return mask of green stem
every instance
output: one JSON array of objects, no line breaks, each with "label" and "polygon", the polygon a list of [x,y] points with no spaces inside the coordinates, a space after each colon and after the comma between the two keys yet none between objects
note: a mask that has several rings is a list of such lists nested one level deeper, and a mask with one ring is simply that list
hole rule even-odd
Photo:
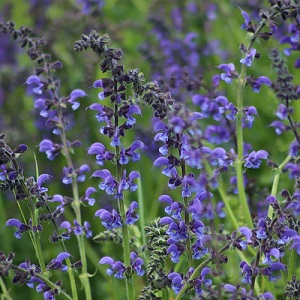
[{"label": "green stem", "polygon": [[[244,185],[243,170],[243,157],[244,153],[243,144],[244,144],[243,137],[243,129],[242,125],[243,113],[242,111],[243,107],[243,93],[246,83],[246,65],[242,64],[240,75],[238,80],[237,95],[237,109],[238,111],[236,117],[236,124],[237,146],[237,151],[238,157],[236,161],[237,185],[239,198],[246,221],[248,227],[253,229],[253,224],[252,219],[247,201]],[[265,25],[266,21],[262,21],[258,27],[253,35],[247,48],[247,52],[251,50],[262,29]],[[276,15],[276,12],[272,14],[272,17]]]},{"label": "green stem", "polygon": [[[291,157],[292,156],[288,155],[279,167],[278,167],[276,171],[276,175],[274,177],[271,193],[272,196],[276,197],[279,181],[282,171],[286,164],[290,161]],[[268,217],[272,219],[273,217],[273,208],[270,204],[268,211]]]},{"label": "green stem", "polygon": [[237,145],[237,149],[238,157],[236,161],[236,168],[237,184],[239,200],[241,204],[242,209],[246,222],[246,223],[249,228],[253,228],[253,224],[252,219],[247,201],[247,197],[245,192],[243,172],[243,156],[244,152],[243,145],[244,144],[243,137],[243,128],[242,124],[243,114],[242,110],[243,106],[243,92],[245,85],[246,71],[246,67],[244,63],[242,65],[240,76],[238,81],[237,96],[237,107],[238,111],[236,117],[236,127]]},{"label": "green stem", "polygon": [[141,236],[142,244],[144,246],[147,244],[146,239],[144,228],[145,228],[145,218],[144,211],[145,213],[144,203],[144,199],[143,195],[141,182],[141,178],[138,178],[138,187],[139,185],[138,191],[138,195],[139,213],[139,220]]},{"label": "green stem", "polygon": [[1,299],[8,300],[13,300],[10,296],[5,284],[1,276],[0,278],[0,286],[2,290],[3,293],[0,296]]},{"label": "green stem", "polygon": [[[125,202],[124,204],[125,199],[118,198],[118,202],[119,212],[121,217],[122,223],[122,242],[124,262],[126,267],[130,266],[130,250],[129,237],[128,228],[125,222]],[[134,286],[133,284],[132,275],[131,271],[130,273],[126,272],[125,280],[126,286],[127,300],[134,300],[135,298]],[[120,155],[120,147],[115,145],[116,163],[116,173],[117,181],[120,185],[122,178],[122,167],[119,161]],[[118,105],[115,101],[114,110],[114,123],[116,130],[119,126],[118,111]],[[115,78],[114,83],[114,88],[115,94],[117,97],[117,82]]]},{"label": "green stem", "polygon": [[295,268],[297,267],[296,262],[296,258],[297,258],[295,249],[292,249],[291,252],[289,259],[288,265],[288,269],[287,267],[288,272],[287,277],[285,281],[285,285],[283,286],[286,286],[288,282],[292,280],[292,276],[295,275]]},{"label": "green stem", "polygon": [[[85,295],[87,300],[91,300],[92,298],[90,284],[87,269],[87,264],[85,248],[84,241],[84,236],[82,235],[77,236],[79,249],[80,257],[82,264],[82,273],[80,276],[81,281],[84,287]],[[81,227],[82,225],[80,204],[77,181],[76,180],[76,174],[73,174],[72,183],[73,202],[72,205],[75,215],[76,220]],[[61,133],[60,135],[63,146],[68,167],[74,169],[69,149],[67,145],[67,141],[65,131],[63,125],[61,127]],[[59,120],[62,120],[62,112],[60,107],[58,110]],[[76,289],[76,286],[73,287],[73,284],[75,284],[75,279],[71,281],[71,286]],[[68,274],[71,275],[71,272]],[[77,290],[76,293],[77,296]]]}]

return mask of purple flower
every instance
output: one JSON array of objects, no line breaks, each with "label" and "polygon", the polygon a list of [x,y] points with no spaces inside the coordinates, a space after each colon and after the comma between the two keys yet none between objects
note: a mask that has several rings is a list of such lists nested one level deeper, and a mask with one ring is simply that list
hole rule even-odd
[{"label": "purple flower", "polygon": [[138,172],[134,171],[131,172],[127,178],[126,175],[126,170],[124,170],[123,173],[120,183],[118,185],[117,192],[115,196],[115,198],[119,199],[123,199],[123,191],[125,190],[136,191],[138,187],[134,182],[133,184],[133,180],[140,177],[140,175]]},{"label": "purple flower", "polygon": [[242,269],[241,275],[244,276],[242,280],[243,283],[247,284],[251,284],[252,282],[252,276],[253,274],[257,274],[258,272],[257,268],[254,269],[254,270],[244,261],[243,260],[240,264],[240,268]]},{"label": "purple flower", "polygon": [[256,152],[254,151],[252,151],[245,160],[245,167],[247,168],[251,168],[256,169],[260,167],[262,161],[260,160],[265,159],[267,159],[268,155],[268,153],[267,152],[263,150],[260,150]]},{"label": "purple flower", "polygon": [[99,170],[95,171],[92,175],[92,177],[99,177],[104,180],[103,181],[103,182],[99,184],[99,188],[102,190],[105,190],[107,194],[112,195],[113,195],[117,186],[117,182],[116,181],[112,175],[109,170],[105,169],[101,170]]},{"label": "purple flower", "polygon": [[133,201],[130,205],[125,215],[126,219],[125,220],[125,224],[129,225],[133,225],[139,218],[139,217],[137,213],[138,203],[135,201]]},{"label": "purple flower", "polygon": [[219,103],[219,113],[222,114],[226,114],[226,118],[229,120],[235,120],[236,116],[237,110],[233,104],[234,103],[229,102],[227,98],[223,96],[218,96],[215,100],[215,102]]},{"label": "purple flower", "polygon": [[244,58],[239,61],[243,64],[244,64],[249,67],[250,66],[251,66],[256,54],[256,49],[252,48],[246,55],[245,58]]},{"label": "purple flower", "polygon": [[249,14],[242,10],[241,11],[242,15],[244,18],[244,22],[241,26],[241,29],[246,30],[248,30],[252,28],[252,25],[251,20]]},{"label": "purple flower", "polygon": [[243,249],[245,250],[246,249],[248,244],[252,244],[253,243],[252,240],[252,231],[247,227],[240,227],[239,230],[240,233],[245,236],[246,240],[239,243],[242,248]]},{"label": "purple flower", "polygon": [[257,115],[257,111],[255,107],[253,106],[249,106],[251,107],[245,107],[243,108],[243,112],[245,117],[243,119],[243,126],[245,127],[252,128],[252,124],[254,120],[254,115]]},{"label": "purple flower", "polygon": [[84,173],[89,172],[90,170],[89,166],[85,164],[85,165],[80,166],[79,168],[75,170],[75,172],[77,175],[76,181],[77,180],[79,182],[84,182],[86,177]]},{"label": "purple flower", "polygon": [[300,146],[297,140],[294,141],[290,144],[289,153],[291,156],[292,157],[297,157],[299,156]]},{"label": "purple flower", "polygon": [[288,163],[285,167],[285,169],[289,171],[289,178],[292,179],[296,179],[300,177],[300,166],[297,165],[299,164]]},{"label": "purple flower", "polygon": [[44,86],[44,85],[43,81],[42,83],[39,77],[34,75],[32,76],[31,76],[27,79],[26,84],[29,85],[37,86],[32,89],[32,91],[36,94],[41,95],[43,91],[42,90]]},{"label": "purple flower", "polygon": [[183,280],[180,274],[175,272],[171,272],[173,273],[168,274],[168,279],[172,280],[171,281],[171,286],[175,294],[178,294],[183,287],[184,285]]},{"label": "purple flower", "polygon": [[144,260],[138,257],[136,252],[131,252],[130,257],[130,265],[133,270],[134,271],[135,271],[138,276],[142,276],[146,273],[145,272],[142,268],[142,267],[144,264]]},{"label": "purple flower", "polygon": [[62,261],[70,257],[71,255],[67,252],[61,252],[56,258],[56,259],[51,260],[51,261],[47,266],[47,270],[57,270],[59,269],[64,272],[68,270],[68,266],[63,264]]},{"label": "purple flower", "polygon": [[96,142],[97,143],[93,143],[88,149],[88,154],[91,155],[96,155],[96,164],[103,166],[105,161],[108,160],[112,160],[115,156],[116,155],[112,152],[106,149],[104,145],[102,143]]},{"label": "purple flower", "polygon": [[[206,241],[207,239],[203,237],[202,238],[198,238],[195,243],[192,247],[193,257],[195,259],[200,259],[205,255],[208,253],[208,249],[204,246],[203,241]],[[210,238],[209,236],[208,241]]]},{"label": "purple flower", "polygon": [[139,107],[136,105],[131,105],[126,113],[124,113],[124,117],[126,117],[127,121],[126,120],[126,124],[131,126],[132,125],[136,123],[136,119],[131,116],[133,114],[137,114],[141,115],[141,111]]},{"label": "purple flower", "polygon": [[95,190],[97,189],[92,188],[94,187],[89,187],[88,189],[87,187],[85,194],[81,199],[83,201],[87,201],[89,206],[93,206],[94,205],[96,200],[94,198],[90,198],[90,195],[98,191]]},{"label": "purple flower", "polygon": [[173,216],[171,217],[177,220],[181,220],[181,213],[184,207],[182,203],[178,202],[174,202],[172,198],[170,196],[166,195],[161,195],[158,200],[161,202],[165,202],[169,204],[171,204],[165,208],[165,212],[169,215]]},{"label": "purple flower", "polygon": [[79,89],[77,89],[73,91],[72,92],[69,97],[67,101],[72,104],[72,108],[74,111],[77,110],[77,109],[80,105],[80,103],[73,100],[76,100],[78,98],[84,97],[88,95],[83,91]]},{"label": "purple flower", "polygon": [[110,230],[114,228],[118,228],[122,227],[122,224],[121,217],[118,212],[114,209],[112,211],[112,213],[111,213],[104,209],[101,209],[96,211],[95,216],[100,218],[103,221],[101,222],[104,227]]},{"label": "purple flower", "polygon": [[275,129],[275,131],[277,135],[281,135],[284,132],[288,130],[288,127],[286,125],[279,121],[273,121],[270,125],[270,127],[274,127]]},{"label": "purple flower", "polygon": [[234,64],[230,63],[228,64],[220,64],[217,68],[225,72],[221,74],[221,79],[227,83],[227,84],[231,84],[233,78],[237,78],[238,76],[238,74],[236,73]]},{"label": "purple flower", "polygon": [[14,234],[17,239],[21,239],[21,233],[28,231],[32,229],[31,226],[28,225],[19,221],[18,219],[12,218],[13,219],[9,219],[5,224],[5,226],[13,226],[18,228],[19,230],[14,233]]},{"label": "purple flower", "polygon": [[117,261],[115,262],[111,257],[105,256],[107,257],[103,257],[99,262],[99,264],[109,264],[111,267],[106,270],[106,272],[109,276],[114,275],[115,278],[120,279],[124,278],[124,274],[126,270],[126,268],[124,264],[119,261]]},{"label": "purple flower", "polygon": [[265,219],[264,218],[260,218],[257,224],[258,229],[259,228],[257,232],[256,233],[256,237],[259,239],[263,239],[263,240],[267,238],[267,234],[266,230],[267,228],[265,223]]},{"label": "purple flower", "polygon": [[288,117],[288,111],[287,107],[283,104],[279,104],[278,108],[277,109],[276,115],[279,119],[284,120],[286,120]]},{"label": "purple flower", "polygon": [[52,161],[59,153],[60,155],[61,149],[62,151],[62,146],[58,144],[54,144],[51,140],[45,139],[41,141],[39,145],[39,151],[41,152],[45,152],[47,156],[48,159]]},{"label": "purple flower", "polygon": [[[286,270],[286,266],[283,264],[279,262],[275,262],[268,267],[262,270],[261,272],[263,275],[267,275],[269,281],[274,281],[281,277],[280,276],[280,272],[277,271],[281,271]],[[273,273],[273,272],[277,272],[279,275],[279,276],[275,276]]]},{"label": "purple flower", "polygon": [[252,80],[247,80],[248,84],[252,86],[252,91],[256,93],[258,93],[260,92],[260,88],[262,84],[264,84],[268,86],[271,86],[271,82],[269,78],[265,76],[262,76],[256,79],[257,80],[251,79]]}]

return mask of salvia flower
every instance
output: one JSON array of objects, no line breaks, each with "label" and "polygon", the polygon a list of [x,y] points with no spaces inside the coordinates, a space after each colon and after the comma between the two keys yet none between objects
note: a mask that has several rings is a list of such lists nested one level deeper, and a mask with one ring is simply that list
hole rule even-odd
[{"label": "salvia flower", "polygon": [[101,170],[99,170],[95,171],[92,175],[92,177],[100,177],[104,181],[99,184],[99,188],[102,190],[105,190],[107,194],[112,195],[113,195],[117,186],[117,182],[109,170],[105,169]]},{"label": "salvia flower", "polygon": [[245,159],[245,167],[247,168],[251,168],[256,169],[260,167],[262,160],[263,159],[267,159],[268,155],[268,153],[267,152],[263,150],[256,151],[258,152],[252,151]]},{"label": "salvia flower", "polygon": [[95,216],[98,217],[102,220],[102,225],[109,230],[111,230],[114,228],[118,228],[122,227],[122,223],[120,214],[114,209],[113,209],[111,213],[104,209],[101,209],[96,211]]},{"label": "salvia flower", "polygon": [[58,144],[53,143],[51,140],[45,139],[41,141],[39,145],[39,151],[41,152],[45,152],[47,156],[48,159],[52,161],[57,155],[59,155],[62,149],[62,146]]},{"label": "salvia flower", "polygon": [[96,189],[92,187],[88,187],[86,190],[85,194],[81,199],[81,201],[85,201],[87,202],[89,206],[93,206],[94,205],[96,200],[94,199],[96,198],[90,198],[90,195],[98,191]]},{"label": "salvia flower", "polygon": [[171,281],[171,286],[175,294],[178,294],[184,286],[183,279],[179,273],[173,272],[169,274],[168,275],[168,279],[172,280]]},{"label": "salvia flower", "polygon": [[247,239],[244,241],[242,241],[239,243],[242,248],[243,249],[245,250],[246,249],[248,244],[252,244],[253,243],[252,240],[252,232],[248,227],[244,226],[239,228],[239,232]]},{"label": "salvia flower", "polygon": [[62,262],[66,259],[70,257],[71,255],[67,252],[61,252],[61,253],[57,255],[56,259],[51,260],[51,261],[47,266],[47,270],[60,270],[64,272],[68,270],[68,266],[63,264]]},{"label": "salvia flower", "polygon": [[252,91],[256,93],[259,93],[260,91],[261,85],[264,84],[268,86],[271,86],[271,81],[268,77],[264,76],[261,76],[256,79],[253,78],[249,76],[247,78],[247,83],[252,87]]},{"label": "salvia flower", "polygon": [[[280,279],[280,272],[278,271],[282,271],[286,270],[286,266],[283,264],[279,262],[274,262],[274,263],[267,267],[262,270],[261,271],[262,274],[268,276],[268,280],[271,281],[276,281],[279,277]],[[277,276],[273,273],[275,272],[279,274],[278,276]]]},{"label": "salvia flower", "polygon": [[256,54],[256,49],[252,48],[246,55],[245,58],[244,58],[239,61],[243,64],[244,64],[249,67],[250,66],[251,66]]},{"label": "salvia flower", "polygon": [[230,63],[228,64],[220,64],[217,68],[225,72],[221,74],[221,79],[227,83],[227,84],[231,84],[233,79],[238,77],[238,75],[236,71],[235,72],[235,68],[234,64]]},{"label": "salvia flower", "polygon": [[136,252],[131,252],[130,257],[130,265],[133,271],[139,276],[143,276],[145,273],[145,272],[142,268],[143,264],[144,266],[144,260],[139,257],[138,257]]},{"label": "salvia flower", "polygon": [[81,98],[87,96],[85,92],[79,89],[75,89],[77,90],[72,91],[67,101],[72,104],[72,108],[74,111],[78,109],[80,105],[80,103],[75,101],[77,98]]},{"label": "salvia flower", "polygon": [[109,264],[111,267],[106,270],[106,272],[109,276],[114,275],[114,277],[118,279],[122,279],[124,278],[124,274],[126,270],[126,269],[125,265],[122,262],[118,261],[114,261],[111,257],[105,256],[107,257],[103,257],[99,262],[99,264]]},{"label": "salvia flower", "polygon": [[139,219],[139,217],[137,213],[138,203],[135,201],[133,201],[130,205],[125,215],[125,224],[132,225]]},{"label": "salvia flower", "polygon": [[108,160],[112,160],[115,156],[116,155],[112,152],[106,149],[104,145],[102,143],[98,142],[94,143],[88,148],[88,154],[91,155],[96,155],[96,164],[103,166],[105,161]]},{"label": "salvia flower", "polygon": [[253,128],[252,127],[252,125],[255,117],[253,116],[257,115],[257,111],[255,107],[253,106],[249,106],[251,107],[244,107],[242,110],[244,115],[243,122],[243,127]]},{"label": "salvia flower", "polygon": [[184,207],[182,203],[173,201],[173,200],[170,196],[166,195],[161,195],[158,200],[161,202],[165,202],[169,204],[171,204],[165,208],[165,212],[169,215],[171,215],[173,219],[181,220],[181,212],[182,212]]},{"label": "salvia flower", "polygon": [[21,239],[21,234],[32,229],[31,226],[27,225],[28,224],[23,223],[17,219],[13,218],[11,219],[9,219],[5,224],[5,226],[13,226],[17,228],[18,228],[18,232],[17,230],[14,234],[17,239]]},{"label": "salvia flower", "polygon": [[41,95],[43,91],[44,84],[38,76],[32,75],[34,76],[30,76],[26,81],[26,84],[29,85],[36,86],[31,90],[36,94]]}]

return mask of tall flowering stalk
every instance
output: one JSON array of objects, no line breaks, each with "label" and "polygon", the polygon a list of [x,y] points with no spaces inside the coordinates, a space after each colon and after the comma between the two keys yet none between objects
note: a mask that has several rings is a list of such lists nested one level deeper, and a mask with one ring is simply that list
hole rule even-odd
[{"label": "tall flowering stalk", "polygon": [[[97,111],[96,119],[100,122],[106,124],[100,128],[100,133],[108,136],[111,140],[110,144],[114,149],[114,151],[109,150],[102,144],[98,142],[91,145],[88,150],[88,154],[96,155],[96,160],[98,165],[103,166],[106,161],[112,161],[116,168],[115,176],[107,169],[98,170],[94,172],[92,176],[101,178],[102,182],[99,184],[99,188],[118,200],[118,205],[119,213],[115,209],[111,213],[103,209],[98,210],[95,215],[101,219],[104,226],[109,230],[120,227],[122,228],[122,240],[124,263],[116,262],[110,257],[105,257],[100,260],[100,264],[109,264],[113,267],[106,271],[110,275],[114,273],[117,278],[125,278],[126,283],[127,299],[135,299],[135,292],[132,277],[134,271],[138,276],[142,276],[144,272],[141,268],[144,263],[142,259],[137,257],[136,253],[130,251],[130,239],[128,226],[134,224],[138,219],[137,211],[138,205],[134,200],[129,206],[127,212],[124,196],[124,190],[136,191],[137,186],[134,180],[140,177],[139,173],[135,171],[130,172],[127,176],[127,171],[125,167],[128,163],[130,159],[134,162],[140,159],[140,155],[135,151],[140,148],[144,148],[144,144],[140,141],[134,141],[130,146],[126,148],[126,141],[121,138],[125,137],[126,131],[132,128],[136,121],[133,115],[137,114],[141,114],[141,110],[134,102],[139,101],[135,98],[140,96],[144,91],[140,89],[145,80],[142,73],[137,70],[130,70],[126,72],[123,65],[118,64],[123,55],[121,49],[107,48],[111,41],[107,34],[100,36],[97,32],[93,31],[88,35],[82,35],[82,39],[75,42],[74,49],[77,51],[89,48],[90,47],[99,57],[104,59],[100,63],[100,68],[103,73],[111,72],[112,78],[103,78],[94,82],[93,87],[103,89],[97,96],[102,101],[109,96],[112,107],[96,103],[92,104],[89,108]],[[126,94],[127,85],[132,85],[132,89],[134,93],[133,98],[128,98]]]}]

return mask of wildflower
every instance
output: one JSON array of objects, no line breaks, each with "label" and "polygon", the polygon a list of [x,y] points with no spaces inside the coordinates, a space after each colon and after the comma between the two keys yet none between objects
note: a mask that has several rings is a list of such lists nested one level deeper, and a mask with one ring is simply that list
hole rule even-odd
[{"label": "wildflower", "polygon": [[115,156],[116,155],[112,152],[106,149],[104,145],[102,143],[96,142],[97,143],[93,143],[88,149],[88,154],[91,155],[96,155],[96,164],[103,166],[105,161],[108,160],[112,160]]},{"label": "wildflower", "polygon": [[[261,270],[261,273],[268,276],[268,280],[270,281],[274,281],[278,279],[279,277],[274,275],[273,272],[280,271],[286,270],[286,266],[283,264],[279,262],[275,262],[268,267]],[[279,273],[281,272],[277,272]]]},{"label": "wildflower", "polygon": [[252,244],[253,243],[252,240],[252,232],[249,228],[244,226],[245,227],[241,227],[240,226],[239,231],[246,239],[245,241],[242,241],[239,243],[242,248],[243,249],[245,250],[246,249],[248,244]]},{"label": "wildflower", "polygon": [[83,91],[78,89],[73,91],[72,91],[67,101],[72,104],[72,108],[74,111],[77,110],[80,105],[80,103],[73,100],[76,100],[78,98],[84,97],[88,95]]},{"label": "wildflower", "polygon": [[245,167],[247,168],[251,168],[255,169],[259,168],[262,159],[267,159],[268,155],[268,153],[267,152],[263,150],[256,151],[258,152],[253,151],[246,157],[245,162]]},{"label": "wildflower", "polygon": [[173,273],[168,274],[168,279],[172,280],[171,281],[171,286],[174,291],[175,294],[178,294],[183,287],[184,285],[183,280],[180,274],[175,272],[171,272]]},{"label": "wildflower", "polygon": [[135,201],[133,201],[130,205],[125,215],[125,224],[132,225],[139,219],[139,217],[137,213],[138,203]]},{"label": "wildflower", "polygon": [[285,167],[285,169],[289,171],[289,178],[292,179],[296,179],[300,177],[300,166],[297,165],[299,164],[288,163]]},{"label": "wildflower", "polygon": [[270,127],[274,127],[275,128],[275,132],[277,135],[281,135],[281,134],[289,129],[290,128],[281,122],[279,121],[273,121],[270,125]]},{"label": "wildflower", "polygon": [[62,146],[58,144],[54,144],[51,140],[45,139],[41,141],[39,145],[39,151],[41,152],[45,152],[47,156],[48,159],[52,161],[57,155],[59,155],[62,149]]},{"label": "wildflower", "polygon": [[213,144],[219,144],[227,142],[230,140],[230,134],[227,129],[223,126],[215,125],[208,125],[206,129],[204,134],[204,138],[209,142]]},{"label": "wildflower", "polygon": [[26,80],[26,84],[29,85],[37,86],[32,89],[32,91],[36,94],[41,95],[43,91],[44,86],[45,86],[43,82],[41,81],[39,77],[34,75],[35,76],[31,76]]},{"label": "wildflower", "polygon": [[145,272],[142,268],[142,267],[144,264],[144,260],[138,257],[136,252],[131,252],[130,255],[130,265],[133,270],[134,271],[135,271],[138,276],[142,276],[146,273]]},{"label": "wildflower", "polygon": [[113,176],[112,175],[109,170],[105,169],[101,170],[99,170],[95,171],[92,175],[92,177],[99,177],[103,179],[103,182],[99,184],[99,188],[102,190],[105,190],[107,194],[111,195],[114,194],[115,188],[117,187],[117,183]]},{"label": "wildflower", "polygon": [[107,257],[103,257],[99,262],[99,264],[109,264],[111,267],[106,270],[106,272],[109,276],[114,275],[115,278],[120,279],[124,278],[124,274],[126,270],[126,268],[124,264],[122,262],[118,261],[115,262],[111,257],[105,256]]},{"label": "wildflower", "polygon": [[122,227],[122,224],[121,217],[118,212],[114,209],[113,209],[111,213],[104,209],[101,209],[96,211],[95,216],[100,218],[103,221],[101,222],[104,227],[110,230],[114,228],[118,228]]},{"label": "wildflower", "polygon": [[257,115],[257,111],[255,107],[253,106],[249,106],[251,107],[245,107],[242,109],[245,116],[243,119],[244,125],[243,123],[244,127],[252,128],[252,124],[254,120],[254,115]]},{"label": "wildflower", "polygon": [[180,247],[179,244],[175,243],[174,243],[170,245],[167,250],[167,254],[170,254],[171,256],[171,261],[175,263],[179,262],[180,258],[180,256],[183,252],[184,251],[183,247]]},{"label": "wildflower", "polygon": [[250,66],[251,66],[256,54],[256,49],[252,48],[246,55],[247,56],[239,61],[243,64],[244,64],[249,67]]},{"label": "wildflower", "polygon": [[181,220],[181,213],[184,207],[182,203],[173,201],[173,200],[170,196],[166,195],[161,195],[158,200],[161,202],[165,202],[169,204],[171,204],[165,208],[165,212],[169,215],[171,215],[173,219]]},{"label": "wildflower", "polygon": [[264,84],[268,86],[271,86],[271,82],[269,78],[265,76],[261,76],[256,79],[250,76],[248,76],[247,79],[247,83],[252,87],[252,91],[256,93],[259,93],[260,91],[261,85]]},{"label": "wildflower", "polygon": [[276,114],[277,117],[282,120],[286,120],[288,117],[288,113],[289,113],[287,108],[284,104],[280,103],[278,106],[278,108]]},{"label": "wildflower", "polygon": [[13,226],[18,228],[19,230],[14,233],[14,235],[17,239],[21,239],[21,233],[28,231],[32,229],[31,226],[27,225],[28,224],[23,223],[17,219],[13,218],[11,219],[9,219],[5,224],[5,226]]},{"label": "wildflower", "polygon": [[55,270],[59,269],[64,272],[68,270],[68,266],[63,264],[62,261],[70,257],[71,255],[67,252],[61,252],[61,253],[57,255],[56,259],[51,260],[51,261],[47,266],[47,270]]},{"label": "wildflower", "polygon": [[228,64],[222,64],[217,67],[219,69],[224,71],[226,73],[222,73],[221,75],[221,79],[227,83],[227,84],[231,84],[233,79],[238,77],[237,71],[236,73],[234,64],[230,63]]},{"label": "wildflower", "polygon": [[97,192],[96,189],[92,188],[94,187],[89,187],[88,189],[87,187],[85,194],[81,199],[81,201],[87,201],[89,206],[93,206],[94,205],[96,200],[94,198],[90,198],[90,195],[93,193]]}]

